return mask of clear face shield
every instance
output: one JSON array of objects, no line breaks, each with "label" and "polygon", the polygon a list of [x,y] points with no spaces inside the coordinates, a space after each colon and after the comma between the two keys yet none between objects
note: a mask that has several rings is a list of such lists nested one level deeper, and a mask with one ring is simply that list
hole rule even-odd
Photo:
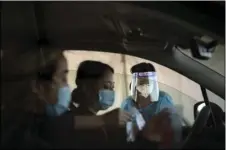
[{"label": "clear face shield", "polygon": [[159,89],[158,85],[156,72],[143,72],[139,73],[134,73],[132,74],[131,91],[130,90],[131,95],[136,103],[139,105],[139,103],[143,103],[144,101],[157,102],[159,98]]}]

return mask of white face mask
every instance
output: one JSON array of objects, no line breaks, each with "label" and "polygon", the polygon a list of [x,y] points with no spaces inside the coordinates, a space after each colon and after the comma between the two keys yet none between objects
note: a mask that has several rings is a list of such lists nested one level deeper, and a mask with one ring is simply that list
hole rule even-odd
[{"label": "white face mask", "polygon": [[152,93],[154,86],[153,84],[144,84],[146,85],[137,86],[137,89],[141,94],[144,98],[146,98]]}]

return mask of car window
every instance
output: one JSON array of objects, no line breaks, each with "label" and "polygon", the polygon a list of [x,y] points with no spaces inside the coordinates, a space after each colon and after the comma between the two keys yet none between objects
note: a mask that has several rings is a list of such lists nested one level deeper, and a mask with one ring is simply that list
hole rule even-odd
[{"label": "car window", "polygon": [[[171,97],[174,105],[178,113],[181,117],[183,122],[182,123],[182,124],[191,126],[194,122],[194,113],[193,108],[194,110],[194,106],[198,101],[202,101],[203,100],[198,100],[191,97],[183,93],[178,90],[160,82],[158,82],[159,88],[160,91],[165,93]],[[113,109],[121,107],[121,106],[126,98],[129,96],[130,96],[130,91],[129,86],[130,82],[127,82],[127,87],[121,85],[123,84],[119,82],[124,82],[124,78],[122,74],[115,74],[116,82],[115,90],[116,94],[116,98],[113,106],[108,109],[104,111],[99,111],[98,114],[103,114]],[[69,72],[69,81],[74,81],[71,79],[73,79],[76,72],[77,71],[72,70],[70,71]],[[69,82],[69,83],[71,87],[75,87],[77,86],[73,83],[75,82]],[[118,80],[117,80],[117,78],[120,79],[122,80]]]},{"label": "car window", "polygon": [[[67,58],[69,66],[68,81],[72,91],[76,86],[75,82],[76,74],[79,63],[85,60],[93,60],[100,61],[109,65],[114,68],[114,76],[116,96],[116,100],[113,106],[108,109],[104,111],[100,111],[99,114],[107,112],[115,108],[119,108],[125,98],[129,96],[130,92],[130,88],[131,78],[130,68],[134,65],[143,62],[147,62],[152,64],[155,66],[157,73],[159,85],[159,89],[167,93],[171,96],[176,107],[181,116],[183,117],[186,124],[194,124],[194,119],[193,108],[195,104],[199,101],[203,101],[202,92],[201,94],[200,85],[180,74],[168,68],[153,62],[133,56],[118,54],[102,52],[78,51],[65,51],[65,55]],[[124,59],[121,58],[124,56]]]},{"label": "car window", "polygon": [[225,113],[225,100],[218,96],[212,92],[208,90],[207,89],[207,94],[209,101],[214,103],[217,104]]},{"label": "car window", "polygon": [[184,123],[189,124],[187,125],[192,125],[194,122],[194,105],[198,102],[202,100],[193,99],[192,97],[191,97],[183,93],[176,89],[164,84],[159,82],[159,88],[160,90],[165,92],[170,95],[172,99],[178,113],[182,118]]},{"label": "car window", "polygon": [[216,50],[212,53],[212,57],[207,60],[201,60],[193,57],[190,49],[180,49],[181,52],[187,56],[191,57],[193,60],[198,62],[214,71],[224,76],[225,76],[225,52],[224,48],[225,50],[225,45],[217,45],[215,49],[213,50]]}]

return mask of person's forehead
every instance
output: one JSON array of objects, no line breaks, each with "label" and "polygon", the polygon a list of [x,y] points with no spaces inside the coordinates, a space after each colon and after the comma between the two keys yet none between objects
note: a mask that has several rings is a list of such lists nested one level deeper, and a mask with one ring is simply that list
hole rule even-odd
[{"label": "person's forehead", "polygon": [[138,85],[147,84],[149,83],[149,78],[147,77],[141,77],[137,79],[137,81]]}]

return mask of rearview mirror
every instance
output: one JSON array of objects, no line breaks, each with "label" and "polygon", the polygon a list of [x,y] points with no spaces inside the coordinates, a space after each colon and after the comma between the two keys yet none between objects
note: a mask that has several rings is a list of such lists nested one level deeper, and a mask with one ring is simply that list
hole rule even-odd
[{"label": "rearview mirror", "polygon": [[218,43],[217,40],[213,40],[212,38],[205,36],[201,37],[202,38],[198,37],[194,37],[190,42],[191,51],[194,58],[200,59],[203,60],[207,60],[211,58],[212,57],[212,53],[214,52],[216,47]]}]

